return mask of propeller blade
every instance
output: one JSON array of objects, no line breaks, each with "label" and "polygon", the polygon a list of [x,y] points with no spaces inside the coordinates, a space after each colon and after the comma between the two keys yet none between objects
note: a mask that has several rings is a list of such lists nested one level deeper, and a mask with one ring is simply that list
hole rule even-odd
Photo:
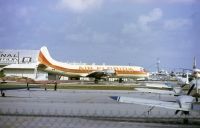
[{"label": "propeller blade", "polygon": [[190,94],[193,89],[195,85],[194,83],[189,90],[187,94],[187,95],[191,95]]}]

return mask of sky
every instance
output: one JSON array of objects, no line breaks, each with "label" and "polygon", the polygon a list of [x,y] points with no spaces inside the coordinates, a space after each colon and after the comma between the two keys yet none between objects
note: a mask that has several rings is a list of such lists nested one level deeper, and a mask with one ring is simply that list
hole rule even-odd
[{"label": "sky", "polygon": [[156,63],[159,58],[161,68],[168,70],[175,70],[179,68],[192,68],[194,55],[197,60],[197,66],[200,67],[200,0],[113,0],[30,0],[0,0],[0,49],[39,49],[43,46],[47,46],[52,57],[57,60],[67,62],[78,62],[113,65],[136,65],[144,67],[150,71],[156,70]]}]

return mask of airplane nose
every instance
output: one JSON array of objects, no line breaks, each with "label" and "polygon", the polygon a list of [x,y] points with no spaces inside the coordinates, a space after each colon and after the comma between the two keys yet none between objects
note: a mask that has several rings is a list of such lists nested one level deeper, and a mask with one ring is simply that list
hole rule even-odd
[{"label": "airplane nose", "polygon": [[119,97],[120,96],[110,96],[110,98],[117,101]]}]

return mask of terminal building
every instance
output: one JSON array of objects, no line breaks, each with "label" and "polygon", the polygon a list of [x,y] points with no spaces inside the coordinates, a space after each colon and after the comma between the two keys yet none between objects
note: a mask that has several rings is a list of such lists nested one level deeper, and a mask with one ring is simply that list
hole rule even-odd
[{"label": "terminal building", "polygon": [[2,70],[3,67],[3,71],[4,75],[9,76],[13,76],[26,77],[34,79],[37,77],[37,79],[47,80],[48,78],[48,73],[40,71],[37,71],[37,59],[39,52],[39,50],[10,50],[0,49],[0,69]]}]

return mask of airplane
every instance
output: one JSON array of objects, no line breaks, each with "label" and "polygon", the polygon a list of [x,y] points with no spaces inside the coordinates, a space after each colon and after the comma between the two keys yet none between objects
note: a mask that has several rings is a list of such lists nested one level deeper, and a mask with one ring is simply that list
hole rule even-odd
[{"label": "airplane", "polygon": [[149,77],[149,73],[142,67],[136,66],[124,66],[104,65],[94,65],[78,64],[74,65],[74,64],[60,62],[55,60],[51,57],[47,48],[48,47],[42,46],[44,47],[41,47],[38,58],[38,62],[39,62],[38,66],[38,70],[42,70],[48,72],[61,75],[70,77],[71,78],[75,78],[86,77],[95,78],[95,83],[98,83],[98,79],[99,80],[102,78],[114,77],[117,78],[131,78],[135,79],[140,78],[147,78]]},{"label": "airplane", "polygon": [[[31,88],[40,88],[40,87],[35,85],[29,86],[27,82],[27,85],[22,85],[18,86],[20,85],[16,85],[16,83],[20,83],[21,84],[23,81],[23,84],[25,79],[23,77],[21,82],[21,79],[20,81],[21,78],[19,80],[19,77],[15,78],[14,77],[10,78],[12,77],[7,78],[11,80],[9,81],[7,81],[1,80],[0,85],[1,96],[4,97],[5,97],[5,91],[8,90],[14,90],[25,89],[29,90]],[[13,81],[13,79],[18,79],[19,81],[15,82],[17,81]],[[14,83],[15,83],[15,85],[11,85]],[[8,82],[10,85],[7,85]]]},{"label": "airplane", "polygon": [[[4,97],[5,97],[5,93],[4,91],[8,90],[12,90],[25,89],[30,90],[30,88],[39,88],[43,87],[45,90],[45,91],[47,90],[47,86],[45,85],[50,84],[54,84],[54,89],[56,92],[57,88],[57,84],[61,82],[62,81],[56,80],[37,80],[30,78],[26,77],[12,76],[6,76],[1,78],[0,79],[0,86],[1,96]],[[19,85],[12,85],[15,84],[25,84],[27,85],[23,85],[17,86]],[[10,85],[5,85],[7,84],[12,84]],[[30,84],[34,84],[35,85],[30,85]]]},{"label": "airplane", "polygon": [[147,81],[146,86],[146,88],[135,88],[135,90],[139,91],[137,92],[150,93],[163,94],[167,94],[177,96],[182,95],[183,93],[182,87],[186,85],[187,85],[191,84],[189,82],[189,75],[190,74],[186,73],[186,78],[184,78],[176,77],[176,78],[178,81],[178,83],[166,82],[162,83],[164,82],[160,83],[148,83]]},{"label": "airplane", "polygon": [[183,86],[184,85],[189,85],[189,80],[190,80],[188,71],[187,73],[182,75],[183,76],[176,76],[176,80],[178,81],[178,84]]},{"label": "airplane", "polygon": [[188,79],[190,81],[188,82],[189,84],[182,85],[183,88],[185,85],[189,85],[190,88],[189,91],[190,92],[194,89],[196,88],[196,94],[194,94],[195,96],[200,97],[199,93],[200,85],[200,69],[197,68],[196,63],[196,58],[194,57],[193,65],[192,74],[191,76],[193,77]]},{"label": "airplane", "polygon": [[5,97],[5,91],[8,90],[14,90],[25,89],[29,90],[31,88],[40,88],[37,86],[32,86],[26,87],[28,86],[24,86],[20,87],[22,86],[18,87],[17,86],[13,87],[3,86],[4,87],[0,86],[1,96],[4,97]]},{"label": "airplane", "polygon": [[197,68],[196,63],[196,58],[194,57],[193,67],[193,71],[192,75],[196,78],[200,78],[200,69]]},{"label": "airplane", "polygon": [[[38,57],[38,62],[33,64],[24,64],[24,65],[34,68],[34,72],[35,78],[30,78],[26,77],[22,78],[18,78],[17,76],[9,77],[6,76],[3,78],[1,83],[11,82],[13,81],[18,82],[22,82],[27,84],[27,89],[29,89],[28,84],[32,83],[37,84],[43,84],[54,83],[55,85],[54,89],[55,91],[57,87],[57,83],[59,83],[59,80],[41,80],[38,76],[38,70],[41,70],[50,73],[62,76],[67,76],[71,78],[90,77],[95,78],[95,83],[98,83],[98,80],[102,78],[108,77],[127,78],[135,78],[133,79],[142,78],[148,78],[149,74],[143,67],[135,66],[122,66],[102,65],[91,65],[81,64],[77,65],[60,62],[56,61],[57,60],[52,59],[48,51],[47,47],[43,46],[40,50]],[[13,65],[14,69],[18,69],[23,70],[23,64],[10,64]],[[1,96],[5,96],[4,90],[8,90],[8,88],[1,88]],[[17,89],[19,89],[15,87],[13,88],[9,88],[9,90]],[[5,67],[1,69],[4,70]],[[46,91],[46,86],[45,89]]]},{"label": "airplane", "polygon": [[[74,79],[78,79],[81,77],[86,77],[95,78],[95,83],[96,81],[98,84],[98,80],[102,78],[114,77],[119,78],[131,78],[135,79],[142,78],[147,78],[149,77],[149,73],[142,67],[136,66],[124,66],[104,65],[97,65],[91,64],[93,65],[79,64],[73,64],[60,62],[55,60],[51,57],[47,48],[48,47],[43,46],[40,50],[37,58],[38,62],[33,64],[24,64],[26,65],[30,65],[31,68],[35,67],[34,68],[34,72],[35,76],[34,80],[38,81],[38,76],[37,74],[39,70],[53,74],[60,76],[66,76],[74,80]],[[21,70],[22,68],[23,64],[11,64],[16,70],[19,66]],[[3,69],[7,67],[7,66],[3,68]]]}]

